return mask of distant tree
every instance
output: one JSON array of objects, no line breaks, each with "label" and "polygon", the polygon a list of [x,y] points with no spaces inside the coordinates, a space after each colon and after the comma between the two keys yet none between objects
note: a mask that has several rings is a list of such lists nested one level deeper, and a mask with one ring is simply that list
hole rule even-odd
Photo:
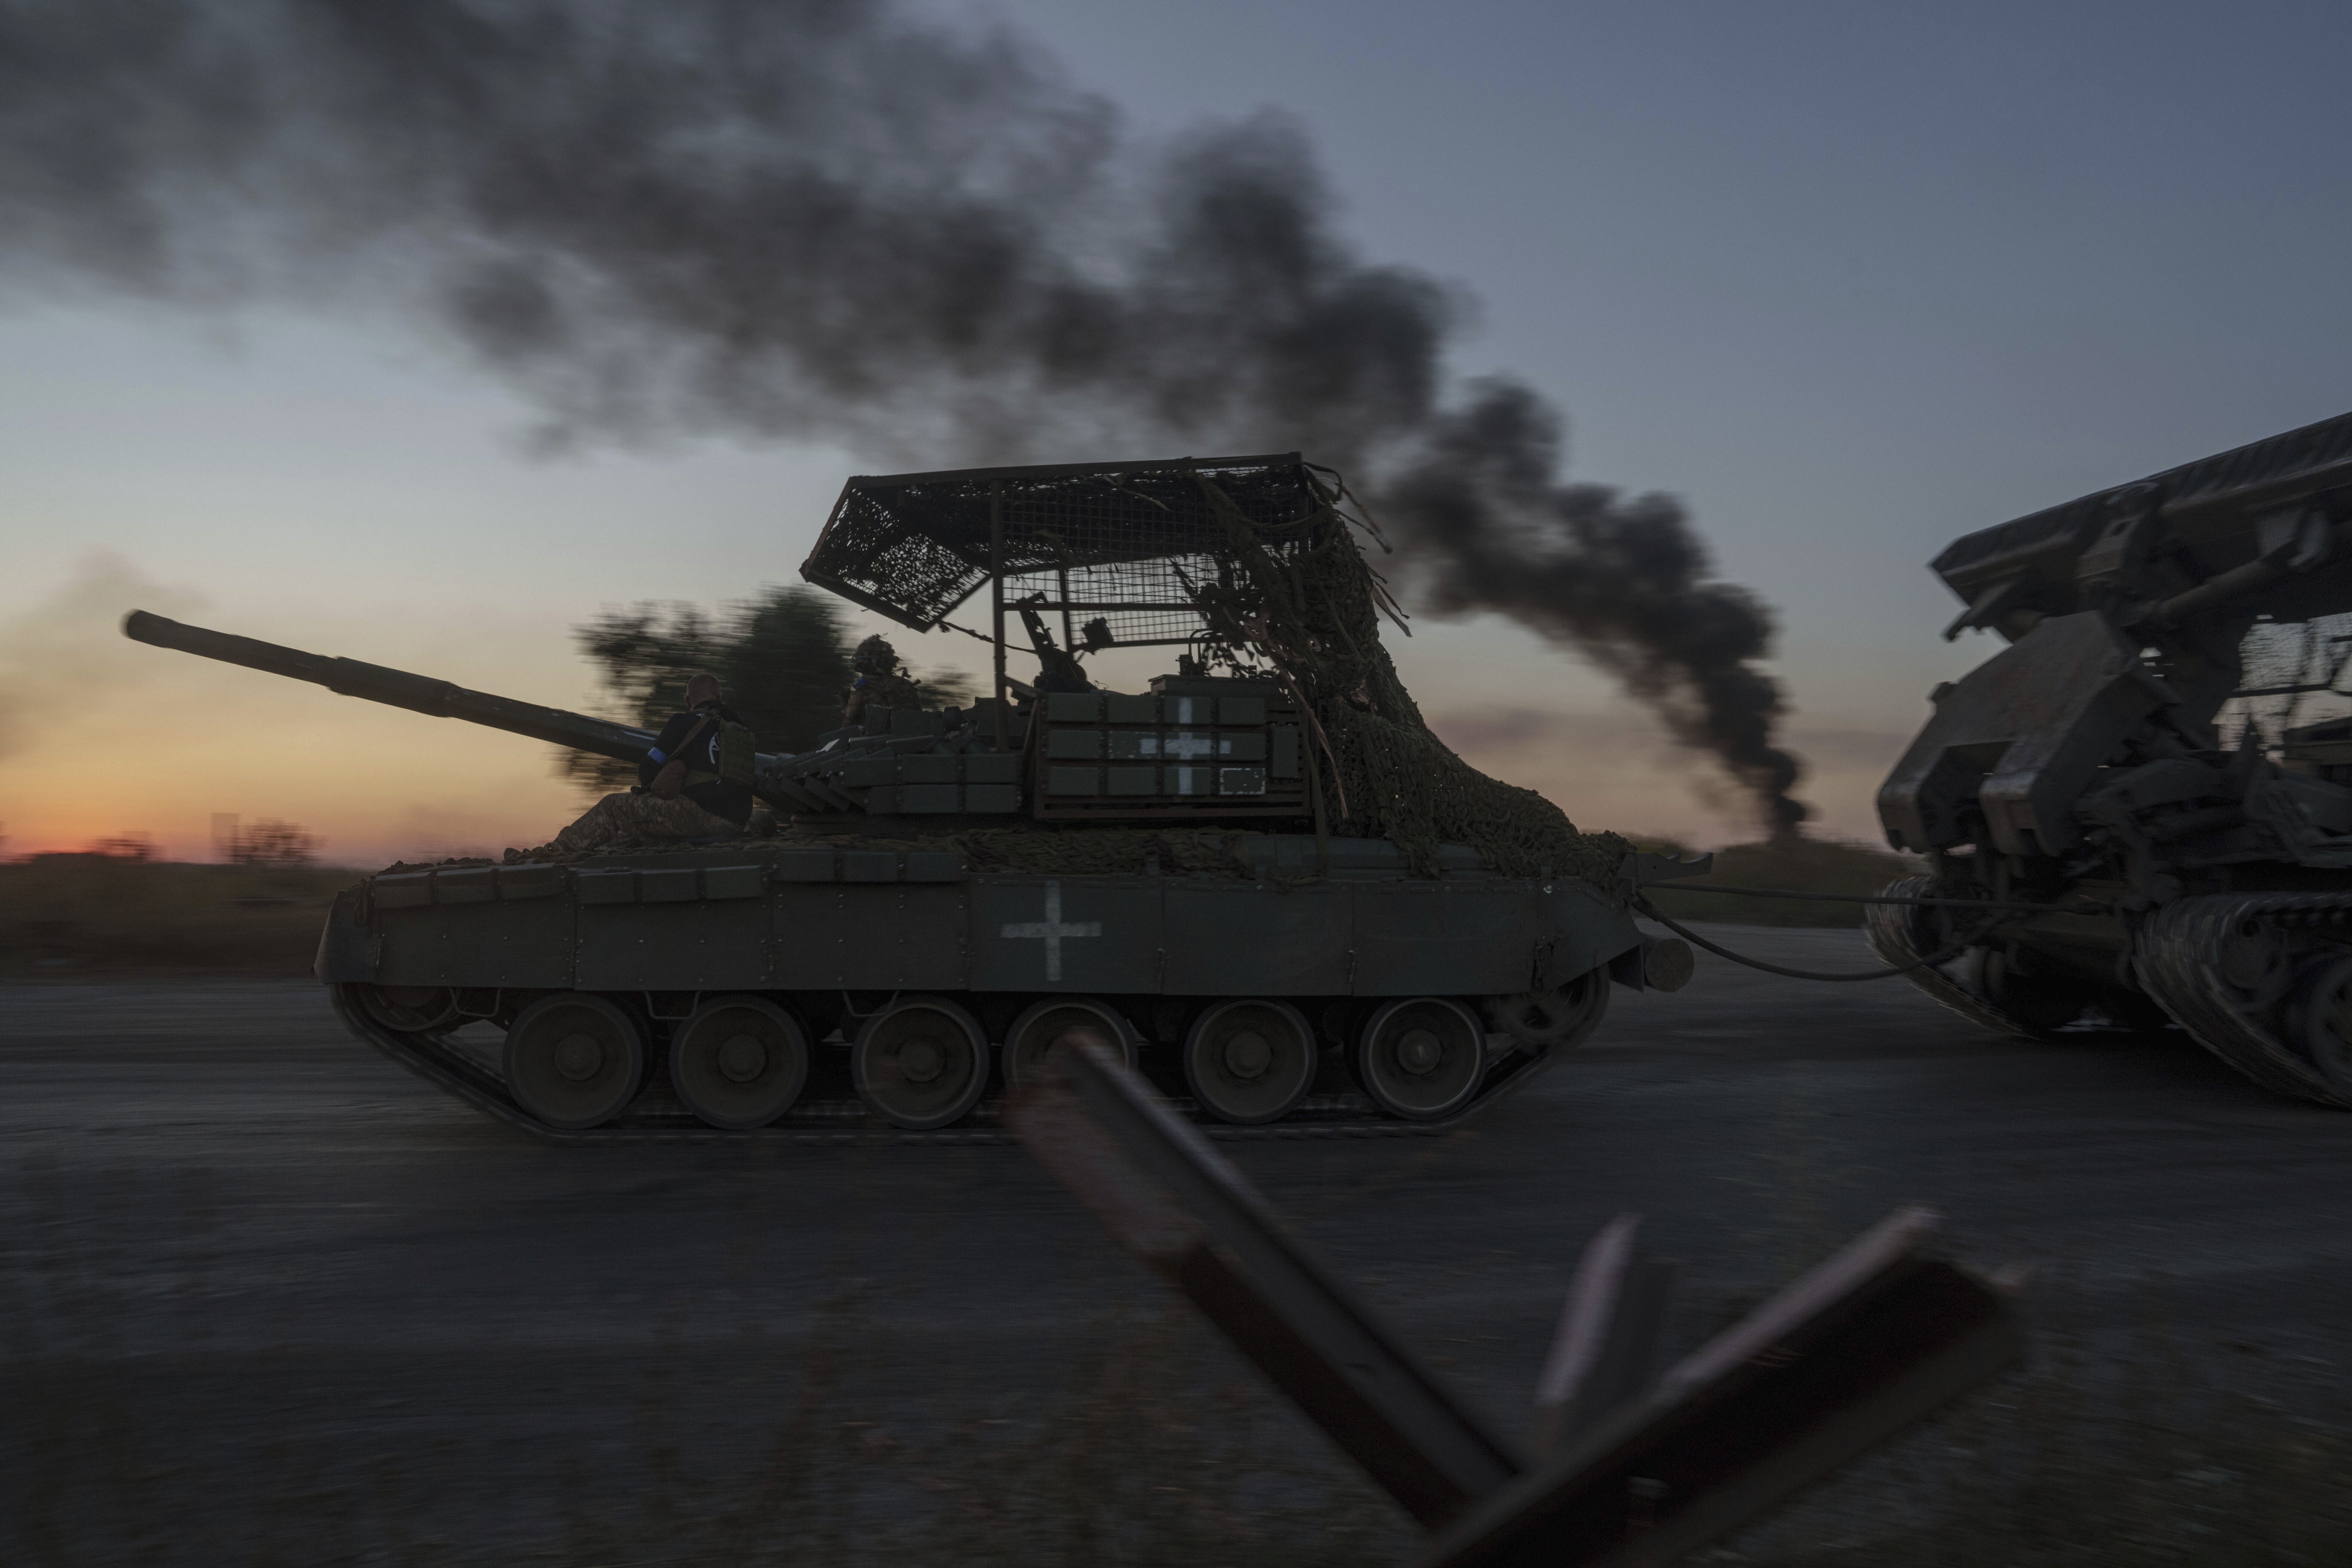
[{"label": "distant tree", "polygon": [[127,833],[120,836],[94,840],[84,853],[110,858],[139,862],[152,861],[155,856],[155,847],[151,836],[143,833]]},{"label": "distant tree", "polygon": [[315,864],[320,840],[298,825],[274,819],[261,819],[248,827],[231,831],[226,841],[227,858],[232,864],[268,867],[299,867]]},{"label": "distant tree", "polygon": [[[685,679],[699,670],[719,678],[730,703],[753,730],[760,751],[797,752],[814,748],[818,735],[839,727],[842,704],[852,680],[850,659],[855,639],[841,605],[812,588],[794,585],[765,589],[754,598],[724,606],[715,615],[693,605],[641,603],[625,610],[609,610],[573,629],[578,647],[597,668],[600,683],[613,706],[640,726],[656,728],[682,707]],[[559,753],[558,772],[595,794],[629,786],[637,777],[635,763],[568,751]],[[971,696],[970,682],[951,670],[926,681],[926,696],[936,703],[960,703]]]}]

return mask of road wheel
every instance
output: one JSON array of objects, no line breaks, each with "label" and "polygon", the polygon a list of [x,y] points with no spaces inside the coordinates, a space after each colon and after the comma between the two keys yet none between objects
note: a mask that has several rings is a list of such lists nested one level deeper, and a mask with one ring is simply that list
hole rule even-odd
[{"label": "road wheel", "polygon": [[671,1080],[680,1101],[702,1121],[730,1131],[755,1129],[772,1123],[798,1100],[807,1081],[810,1056],[805,1030],[789,1011],[764,999],[751,995],[728,995],[705,1002],[677,1033],[670,1048]]},{"label": "road wheel", "polygon": [[1484,1076],[1486,1029],[1476,1016],[1462,1005],[1441,997],[1393,1001],[1381,1006],[1366,1024],[1359,1041],[1357,1061],[1359,1078],[1370,1097],[1387,1113],[1410,1121],[1434,1121],[1454,1113],[1473,1099]]},{"label": "road wheel", "polygon": [[1198,1016],[1189,1032],[1184,1049],[1185,1076],[1197,1100],[1215,1117],[1230,1123],[1252,1125],[1275,1121],[1294,1109],[1313,1083],[1317,1064],[1314,1035],[1301,1013],[1286,1004],[1265,999],[1238,999],[1216,1003]]},{"label": "road wheel", "polygon": [[2307,964],[2298,973],[2287,1012],[2288,1043],[2309,1061],[2337,1094],[2352,1100],[2352,957],[2338,956]]},{"label": "road wheel", "polygon": [[614,1119],[634,1100],[644,1084],[647,1055],[642,1030],[624,1010],[604,997],[580,993],[560,993],[541,998],[522,1011],[507,1035],[503,1069],[509,1091],[523,1110],[550,1126],[569,1131],[593,1129]]},{"label": "road wheel", "polygon": [[1040,1070],[1050,1049],[1069,1028],[1082,1025],[1097,1030],[1121,1052],[1126,1066],[1132,1071],[1138,1064],[1139,1043],[1132,1025],[1114,1008],[1092,998],[1050,998],[1033,1005],[1019,1016],[1007,1034],[1003,1060],[1004,1078],[1009,1086],[1027,1081]]},{"label": "road wheel", "polygon": [[868,1017],[858,1032],[852,1052],[853,1075],[858,1095],[871,1110],[899,1128],[920,1131],[945,1126],[969,1114],[986,1090],[989,1073],[989,1048],[985,1032],[970,1013],[944,998],[924,995],[901,997]]},{"label": "road wheel", "polygon": [[388,1028],[403,1033],[428,1033],[449,1026],[457,1017],[454,990],[444,987],[364,985],[359,987],[361,1004],[371,1018]]},{"label": "road wheel", "polygon": [[2309,977],[2294,973],[2294,958],[2281,931],[2267,921],[2249,920],[2238,923],[2221,939],[2218,965],[2221,978],[2242,994],[2252,1007],[2264,1008],[2279,1001],[2293,983]]},{"label": "road wheel", "polygon": [[1496,1030],[1508,1035],[1522,1047],[1539,1054],[1548,1050],[1573,1048],[1591,1035],[1605,1016],[1610,997],[1611,981],[1605,966],[1588,971],[1557,988],[1488,998],[1486,1006],[1489,1021]]}]

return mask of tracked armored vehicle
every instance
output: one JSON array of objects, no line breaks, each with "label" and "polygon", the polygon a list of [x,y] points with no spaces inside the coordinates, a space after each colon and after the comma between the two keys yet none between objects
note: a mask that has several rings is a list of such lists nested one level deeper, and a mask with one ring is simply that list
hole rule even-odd
[{"label": "tracked armored vehicle", "polygon": [[2011,646],[1933,697],[1935,714],[1883,787],[1877,805],[1891,844],[1929,857],[1935,875],[1895,884],[1890,895],[2015,900],[2012,910],[1883,904],[1867,928],[1880,954],[1904,963],[1965,942],[1964,962],[1914,970],[1915,983],[1979,1024],[2037,1037],[2092,1018],[2146,1027],[2173,1021],[2246,1077],[2282,1093],[2352,1109],[2352,416],[2341,416],[1964,536],[1932,564],[1967,606],[1945,634],[1988,628]]},{"label": "tracked armored vehicle", "polygon": [[[1221,1135],[1342,1134],[1446,1127],[1515,1089],[1598,1025],[1613,983],[1673,989],[1690,973],[1687,949],[1641,936],[1624,911],[1633,881],[1698,869],[1628,856],[1622,838],[1578,833],[1549,802],[1476,773],[1427,732],[1379,644],[1381,595],[1336,479],[1292,456],[853,478],[803,568],[805,578],[907,626],[929,631],[985,593],[995,691],[966,710],[873,709],[805,753],[753,755],[752,787],[778,820],[732,840],[392,869],[339,897],[322,936],[316,971],[353,1033],[478,1109],[548,1138],[992,1137],[998,1099],[1074,1024],[1098,1027],[1187,1112]],[[341,658],[324,658],[132,613],[131,637],[628,762],[646,755],[651,733]],[[1177,667],[1138,693],[1101,689],[1084,660],[1111,647],[1166,649]],[[1017,624],[1034,679],[1008,668]]]}]

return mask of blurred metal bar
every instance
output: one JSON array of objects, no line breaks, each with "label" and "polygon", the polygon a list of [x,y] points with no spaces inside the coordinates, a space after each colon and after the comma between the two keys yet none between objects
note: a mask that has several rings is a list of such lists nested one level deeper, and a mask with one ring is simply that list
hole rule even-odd
[{"label": "blurred metal bar", "polygon": [[1927,1210],[1901,1209],[1670,1371],[1652,1395],[1599,1424],[1558,1457],[1495,1493],[1433,1542],[1420,1568],[1640,1568],[1666,1563],[1730,1532],[2021,1357],[2021,1337],[2005,1294],[1972,1274],[1918,1252],[1938,1223]]},{"label": "blurred metal bar", "polygon": [[1627,1213],[1610,1222],[1588,1244],[1568,1293],[1552,1346],[1537,1385],[1532,1447],[1538,1462],[1612,1411],[1646,1393],[1652,1382],[1675,1266],[1643,1254],[1637,1247],[1640,1215]]},{"label": "blurred metal bar", "polygon": [[1244,1177],[1193,1128],[1171,1113],[1097,1032],[1071,1029],[1039,1079],[1014,1089],[1005,1120],[1031,1152],[1095,1213],[1118,1241],[1175,1283],[1227,1338],[1405,1508],[1426,1526],[1439,1526],[1518,1476],[1519,1464],[1504,1442],[1448,1394],[1352,1295],[1302,1250]]},{"label": "blurred metal bar", "polygon": [[1672,1369],[1651,1393],[1639,1394],[1670,1274],[1637,1251],[1635,1216],[1620,1216],[1587,1247],[1538,1392],[1539,1416],[1562,1447],[1528,1473],[1356,1300],[1297,1247],[1242,1174],[1161,1103],[1095,1030],[1067,1032],[1042,1077],[1014,1090],[1005,1119],[1026,1146],[1131,1250],[1171,1280],[1314,1421],[1435,1535],[1419,1568],[1653,1568],[1728,1534],[2021,1358],[2023,1342],[2005,1290],[1920,1250],[1939,1222],[1926,1209],[1901,1209]]}]

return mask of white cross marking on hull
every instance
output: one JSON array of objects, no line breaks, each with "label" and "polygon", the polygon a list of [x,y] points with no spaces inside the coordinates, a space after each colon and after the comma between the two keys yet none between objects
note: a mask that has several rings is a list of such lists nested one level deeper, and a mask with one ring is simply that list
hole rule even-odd
[{"label": "white cross marking on hull", "polygon": [[1062,942],[1066,938],[1094,938],[1103,934],[1100,921],[1066,922],[1062,920],[1062,898],[1059,881],[1050,880],[1045,883],[1045,921],[1031,922],[1008,922],[1003,926],[1002,936],[1011,939],[1042,939],[1045,943],[1046,980],[1058,982],[1062,977]]}]

